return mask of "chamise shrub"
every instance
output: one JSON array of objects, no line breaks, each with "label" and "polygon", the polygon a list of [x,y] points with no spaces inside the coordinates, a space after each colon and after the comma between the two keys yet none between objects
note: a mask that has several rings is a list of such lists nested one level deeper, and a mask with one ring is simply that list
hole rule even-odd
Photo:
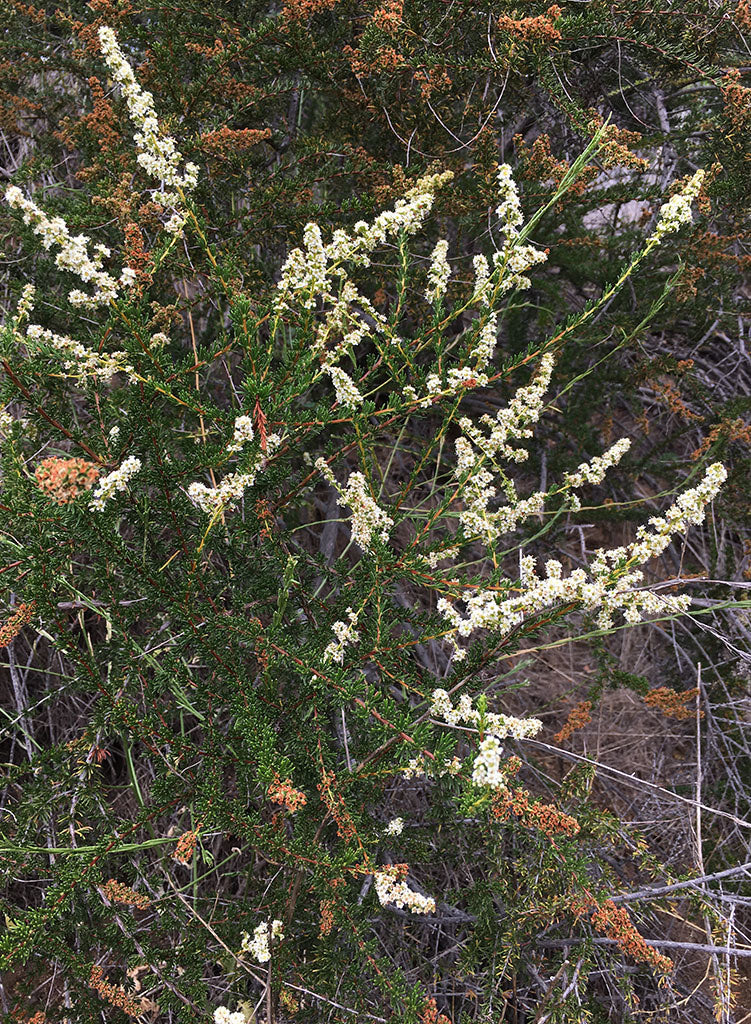
[{"label": "chamise shrub", "polygon": [[[119,196],[100,185],[107,166],[89,168],[71,220],[62,188],[37,186],[28,166],[3,191],[10,224],[39,274],[18,283],[2,332],[2,491],[7,609],[2,635],[15,706],[5,788],[12,805],[1,843],[7,882],[0,956],[7,1020],[340,1021],[625,1021],[674,1012],[690,983],[674,962],[682,940],[664,939],[678,881],[629,822],[601,805],[588,756],[562,777],[556,757],[591,720],[617,633],[681,628],[703,593],[680,564],[680,550],[699,537],[729,481],[719,431],[668,483],[608,507],[602,499],[609,478],[638,464],[635,440],[625,432],[582,446],[572,432],[557,456],[538,446],[572,416],[567,397],[602,370],[580,365],[582,337],[606,356],[645,331],[684,280],[683,267],[651,288],[649,269],[709,212],[714,171],[697,168],[676,181],[629,252],[585,304],[567,308],[563,294],[536,315],[528,298],[551,256],[537,230],[554,233],[611,155],[618,133],[597,124],[536,205],[527,201],[512,164],[494,159],[460,174],[438,160],[396,173],[390,194],[363,198],[362,217],[289,223],[273,270],[242,254],[253,241],[253,220],[211,219],[212,160],[230,162],[270,142],[264,129],[211,129],[194,161],[129,59],[122,18],[73,27],[97,73],[89,128],[122,174]],[[570,714],[525,699],[530,657],[563,641],[586,644],[602,673]],[[346,58],[361,79],[403,67],[400,4],[377,9]],[[693,945],[717,956],[730,947],[722,903],[687,885],[682,912]],[[560,39],[558,6],[526,18],[498,18],[526,60]],[[600,546],[575,553],[564,537],[594,518],[612,528]],[[294,38],[307,18],[325,18],[331,5],[286,5],[284,31]],[[611,332],[603,319],[630,292],[636,305],[629,328]],[[723,1013],[738,985],[717,967],[707,985]],[[492,227],[468,241],[472,217],[457,204],[470,191]],[[686,695],[669,688],[646,705],[682,719]],[[82,208],[109,205],[113,223],[81,226]],[[423,81],[426,103],[451,75],[436,65]],[[704,874],[701,835],[688,875]],[[700,729],[702,684],[692,677]],[[619,670],[634,692],[652,688]],[[678,570],[660,571],[675,551]]]}]

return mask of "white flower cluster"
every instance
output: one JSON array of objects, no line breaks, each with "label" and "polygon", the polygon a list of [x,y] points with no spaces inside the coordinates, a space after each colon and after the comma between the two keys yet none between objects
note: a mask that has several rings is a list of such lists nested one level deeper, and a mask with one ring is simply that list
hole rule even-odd
[{"label": "white flower cluster", "polygon": [[627,556],[638,564],[642,564],[650,558],[660,554],[667,548],[674,534],[684,532],[690,524],[699,525],[704,521],[707,506],[714,498],[727,478],[727,471],[722,463],[714,463],[708,467],[703,480],[699,485],[682,493],[662,517],[652,517],[647,521],[653,529],[651,533],[645,525],[638,528],[635,542],[629,546]]},{"label": "white flower cluster", "polygon": [[221,1006],[215,1009],[213,1016],[214,1024],[246,1024],[246,1019],[245,1014],[241,1011],[230,1011],[227,1007]]},{"label": "white flower cluster", "polygon": [[341,492],[333,472],[323,457],[319,456],[313,464],[315,467],[329,484]]},{"label": "white flower cluster", "polygon": [[486,257],[482,254],[478,254],[473,257],[473,265],[475,276],[475,281],[473,299],[481,302],[485,305],[489,305],[490,300],[489,293],[489,288],[490,268]]},{"label": "white flower cluster", "polygon": [[495,735],[489,734],[481,741],[478,753],[474,761],[473,767],[472,780],[475,785],[488,787],[498,790],[507,790],[506,776],[501,765],[501,759],[503,748]]},{"label": "white flower cluster", "polygon": [[111,255],[110,248],[100,244],[94,245],[93,256],[89,252],[90,238],[83,234],[72,236],[64,219],[60,217],[49,218],[46,213],[31,200],[26,198],[18,187],[12,185],[5,190],[5,198],[11,207],[22,211],[23,221],[41,238],[43,247],[48,250],[54,245],[61,249],[54,260],[59,269],[73,273],[85,283],[94,285],[93,296],[76,289],[69,292],[68,298],[72,305],[91,308],[106,304],[114,300],[121,288],[133,286],[136,279],[135,271],[128,267],[122,270],[119,281],[102,269],[103,261]]},{"label": "white flower cluster", "polygon": [[431,897],[425,896],[409,888],[405,882],[401,880],[399,867],[395,865],[385,865],[374,873],[374,877],[377,896],[382,906],[393,905],[400,909],[406,908],[413,914],[427,914],[435,912],[436,908],[435,900]]},{"label": "white flower cluster", "polygon": [[463,722],[474,727],[482,726],[485,732],[494,735],[500,740],[510,736],[515,739],[521,739],[536,735],[542,727],[542,721],[533,718],[523,719],[491,712],[483,713],[472,707],[472,698],[465,694],[460,697],[459,703],[455,708],[447,691],[440,688],[433,691],[431,710],[434,715],[441,718],[449,725],[457,725]]},{"label": "white flower cluster", "polygon": [[316,339],[313,346],[314,351],[325,351],[329,337],[341,337],[332,351],[326,352],[325,361],[331,365],[345,353],[355,347],[375,330],[382,333],[388,325],[388,321],[356,287],[352,281],[345,277],[342,281],[338,295],[326,291],[324,281],[324,291],[320,294],[332,304],[326,312],[325,319],[316,327]]},{"label": "white flower cluster", "polygon": [[37,430],[36,426],[30,424],[26,418],[22,417],[14,417],[7,408],[0,411],[0,435],[9,436],[15,424],[22,428],[26,436],[36,436]]},{"label": "white flower cluster", "polygon": [[329,297],[330,277],[346,279],[346,272],[342,266],[346,261],[365,268],[370,265],[369,254],[379,245],[403,232],[413,234],[419,229],[432,208],[437,189],[454,176],[449,172],[422,177],[407,193],[405,198],[397,201],[393,211],[383,211],[370,225],[363,221],[356,223],[351,234],[341,229],[334,231],[332,240],[327,246],[323,241],[320,228],[312,222],[306,226],[303,238],[305,248],[292,250],[282,268],[281,278],[277,287],[276,308],[280,310],[288,307],[293,296],[305,296],[302,303],[305,308],[313,309],[317,295]]},{"label": "white flower cluster", "polygon": [[509,439],[531,438],[533,434],[532,426],[539,420],[543,407],[543,399],[550,382],[554,361],[552,353],[545,353],[541,358],[538,372],[530,384],[517,391],[507,408],[499,410],[494,421],[490,415],[483,415],[479,421],[490,428],[490,432],[487,437],[467,418],[462,418],[458,424],[485,456],[495,458],[499,453],[512,461],[523,462],[528,458],[528,452],[524,449],[516,449],[507,444]]},{"label": "white flower cluster", "polygon": [[220,509],[233,507],[236,502],[240,500],[246,489],[253,486],[257,473],[252,471],[245,473],[232,473],[227,475],[216,488],[211,488],[200,482],[194,482],[189,485],[187,492],[191,501],[204,512],[211,515],[217,513]]},{"label": "white flower cluster", "polygon": [[518,463],[527,459],[527,450],[510,446],[508,440],[531,437],[533,424],[539,419],[543,408],[543,397],[549,385],[554,359],[549,352],[542,357],[538,374],[528,386],[519,389],[507,408],[500,410],[495,419],[488,415],[482,416],[479,421],[490,430],[486,436],[467,416],[459,419],[459,425],[466,436],[460,436],[455,443],[457,460],[454,472],[457,478],[464,481],[461,495],[463,506],[459,513],[459,519],[469,536],[478,536],[489,544],[503,533],[512,530],[525,518],[541,511],[544,505],[545,494],[539,491],[526,499],[519,499],[512,481],[506,481],[504,485],[509,504],[495,511],[488,511],[488,504],[496,495],[492,474],[482,466],[486,459],[495,460],[499,454]]},{"label": "white flower cluster", "polygon": [[[157,117],[152,94],[141,89],[130,66],[118,44],[115,32],[109,26],[101,26],[98,34],[103,56],[113,78],[120,86],[127,105],[129,115],[137,130],[134,135],[134,140],[139,151],[137,161],[144,170],[161,183],[162,192],[154,195],[154,201],[163,206],[179,206],[181,201],[177,189],[191,191],[197,183],[198,167],[188,162],[182,175],[177,168],[183,159],[172,138],[162,133]],[[167,229],[178,234],[184,223],[182,215],[178,214],[171,219]]]},{"label": "white flower cluster", "polygon": [[227,447],[228,453],[234,453],[240,451],[244,444],[254,439],[254,431],[251,417],[247,415],[241,415],[235,419],[233,440]]},{"label": "white flower cluster", "polygon": [[405,400],[411,402],[417,402],[422,409],[428,407],[436,400],[441,397],[448,397],[457,393],[460,389],[470,387],[480,387],[486,385],[489,379],[485,373],[467,366],[448,369],[446,376],[447,382],[444,386],[440,377],[434,373],[429,374],[426,379],[426,393],[421,399],[413,386],[406,384],[401,393]]},{"label": "white flower cluster", "polygon": [[[564,579],[561,562],[550,559],[545,566],[547,578],[541,580],[537,575],[533,556],[522,557],[521,594],[504,600],[497,591],[481,591],[467,599],[465,618],[443,597],[438,602],[438,609],[451,623],[459,637],[467,637],[477,629],[486,628],[508,633],[528,617],[558,603],[576,602],[589,610],[598,610],[597,623],[601,629],[612,629],[614,612],[619,609],[628,623],[640,622],[645,614],[686,612],[692,601],[689,595],[664,596],[638,588],[644,581],[643,571],[633,568],[664,552],[674,535],[685,531],[690,524],[698,524],[703,521],[708,503],[714,498],[728,474],[723,465],[717,462],[709,467],[702,482],[682,494],[663,517],[651,517],[648,526],[639,527],[635,541],[630,545],[609,550],[599,549],[587,570],[577,569]],[[466,653],[458,649],[457,654],[461,657]]]},{"label": "white flower cluster", "polygon": [[402,817],[398,817],[391,820],[383,830],[383,834],[386,836],[398,836],[402,834],[404,826],[404,821]]},{"label": "white flower cluster", "polygon": [[448,280],[451,273],[451,269],[447,261],[448,240],[439,240],[434,249],[431,258],[431,264],[428,274],[428,287],[424,295],[428,302],[435,302],[445,294]]},{"label": "white flower cluster", "polygon": [[685,224],[692,223],[691,205],[699,194],[705,175],[704,170],[698,170],[689,181],[683,190],[660,207],[658,222],[654,231],[648,240],[655,244],[659,244],[664,236],[678,230]]},{"label": "white flower cluster", "polygon": [[493,262],[496,267],[502,267],[503,276],[499,288],[499,294],[503,294],[514,289],[523,290],[531,287],[531,280],[525,274],[532,266],[547,261],[547,254],[531,245],[520,245],[513,240],[507,242],[502,251],[493,255]]},{"label": "white flower cluster", "polygon": [[415,777],[424,777],[429,775],[436,778],[441,778],[447,775],[454,776],[458,775],[461,770],[462,764],[461,760],[456,756],[444,763],[438,764],[434,761],[428,763],[422,755],[417,758],[411,759],[401,773],[403,778],[408,779]]},{"label": "white flower cluster", "polygon": [[80,343],[66,336],[59,335],[36,324],[32,324],[27,327],[25,339],[27,343],[38,344],[43,341],[64,355],[63,366],[70,371],[69,376],[76,379],[78,383],[84,384],[90,377],[108,383],[117,372],[125,372],[131,380],[135,380],[133,365],[127,362],[128,356],[125,352],[101,353],[87,349]]},{"label": "white flower cluster", "polygon": [[16,324],[20,323],[33,310],[35,299],[36,290],[34,284],[28,283],[23,288],[21,298],[18,305],[16,315]]},{"label": "white flower cluster", "polygon": [[[503,267],[503,277],[500,287],[501,294],[513,289],[525,289],[531,287],[531,281],[523,275],[531,266],[547,261],[547,254],[531,245],[522,245],[518,244],[519,228],[524,223],[517,187],[511,175],[511,167],[507,164],[502,164],[499,168],[497,178],[501,202],[496,211],[501,223],[500,227],[506,239],[503,249],[492,257],[495,267]],[[505,276],[507,270],[511,272],[509,276]]]},{"label": "white flower cluster", "polygon": [[[510,166],[504,163],[498,170],[498,182],[501,202],[497,209],[505,239],[503,250],[493,253],[492,260],[494,269],[492,275],[488,259],[481,253],[473,257],[475,281],[472,301],[491,306],[491,298],[497,298],[514,288],[521,289],[531,287],[531,281],[522,274],[531,267],[548,259],[546,253],[519,242],[519,229],[523,221],[518,191],[512,178]],[[477,336],[469,355],[476,365],[448,369],[445,386],[437,374],[433,373],[426,378],[426,394],[420,397],[412,385],[403,387],[402,395],[406,401],[416,402],[422,407],[428,407],[439,397],[455,394],[463,387],[482,387],[488,383],[488,377],[483,371],[488,367],[494,354],[498,336],[498,313],[494,310],[487,315],[480,328],[474,328]],[[444,294],[450,271],[446,258],[448,243],[441,239],[433,250],[426,298],[431,302]]]},{"label": "white flower cluster", "polygon": [[350,474],[346,487],[342,490],[332,471],[322,456],[315,460],[314,465],[329,484],[337,490],[340,496],[338,503],[340,507],[347,505],[352,509],[351,527],[353,539],[364,552],[370,551],[373,533],[378,531],[381,540],[387,542],[390,528],[394,525],[393,519],[380,509],[367,490],[367,481],[362,473],[354,472]]},{"label": "white flower cluster", "polygon": [[477,343],[470,353],[470,358],[476,359],[476,364],[479,369],[483,369],[488,366],[494,353],[498,334],[498,314],[494,310],[489,316],[479,333]]},{"label": "white flower cluster", "polygon": [[276,940],[280,941],[284,939],[282,920],[276,919],[272,921],[263,922],[255,928],[252,939],[248,932],[243,933],[241,946],[242,952],[248,952],[260,963],[267,963],[271,957],[270,943]]},{"label": "white flower cluster", "polygon": [[240,500],[246,490],[253,485],[258,474],[265,466],[268,458],[282,443],[281,437],[274,433],[267,436],[266,453],[259,452],[253,466],[243,473],[231,473],[224,477],[217,487],[208,487],[200,482],[192,482],[186,491],[191,501],[204,512],[210,515],[218,514],[221,510],[230,509]]},{"label": "white flower cluster", "polygon": [[460,547],[457,545],[440,549],[436,551],[429,552],[426,557],[428,563],[431,568],[435,569],[440,561],[446,559],[454,559],[459,555]]},{"label": "white flower cluster", "polygon": [[576,472],[565,474],[564,480],[569,486],[580,487],[586,484],[597,484],[603,481],[608,469],[619,463],[624,454],[630,449],[631,443],[630,438],[622,438],[600,456],[594,458],[588,463],[581,463]]},{"label": "white flower cluster", "polygon": [[140,471],[142,464],[139,459],[131,456],[122,463],[120,467],[99,480],[95,489],[92,493],[91,506],[98,511],[103,511],[106,502],[117,492],[125,490],[132,476]]},{"label": "white flower cluster", "polygon": [[364,552],[370,550],[373,533],[378,532],[381,540],[387,542],[390,528],[394,525],[393,519],[380,509],[367,490],[367,481],[361,472],[353,472],[349,477],[346,488],[342,493],[342,501],[352,509],[352,538]]},{"label": "white flower cluster", "polygon": [[323,370],[330,375],[336,394],[336,399],[345,409],[353,409],[362,403],[363,398],[356,386],[348,374],[338,366],[334,365],[326,365]]},{"label": "white flower cluster", "polygon": [[332,627],[336,640],[331,642],[323,652],[323,662],[332,661],[342,664],[344,657],[344,647],[359,642],[360,635],[355,628],[357,623],[358,615],[352,608],[346,608],[349,622],[339,621],[334,622]]},{"label": "white flower cluster", "polygon": [[[350,376],[335,363],[373,332],[388,336],[390,344],[398,345],[400,340],[393,335],[387,320],[357,288],[348,276],[347,264],[365,267],[370,265],[370,253],[379,245],[403,232],[412,233],[418,230],[432,207],[437,188],[453,175],[447,173],[423,177],[395,205],[394,210],[381,213],[372,223],[357,222],[351,234],[342,229],[334,230],[331,243],[325,244],[319,225],[308,223],[303,232],[303,248],[292,249],[283,265],[274,305],[279,314],[297,304],[308,310],[320,309],[324,316],[317,328],[313,352],[322,354],[322,372],[329,374],[335,389],[337,401],[346,409],[355,409],[364,400]],[[331,337],[339,339],[332,350],[325,349]]]},{"label": "white flower cluster", "polygon": [[475,784],[502,790],[507,789],[506,778],[500,759],[503,752],[500,741],[509,736],[519,740],[536,735],[542,727],[542,721],[533,718],[523,719],[490,712],[483,713],[472,707],[472,699],[464,694],[455,708],[447,691],[439,688],[433,691],[431,709],[434,715],[443,719],[447,724],[456,725],[463,722],[483,729],[485,735],[479,746],[479,751],[474,761],[472,779]]},{"label": "white flower cluster", "polygon": [[499,194],[501,201],[495,212],[499,218],[502,232],[508,237],[514,237],[519,234],[517,229],[523,224],[523,217],[518,190],[512,176],[510,164],[501,164],[497,173],[497,182]]}]

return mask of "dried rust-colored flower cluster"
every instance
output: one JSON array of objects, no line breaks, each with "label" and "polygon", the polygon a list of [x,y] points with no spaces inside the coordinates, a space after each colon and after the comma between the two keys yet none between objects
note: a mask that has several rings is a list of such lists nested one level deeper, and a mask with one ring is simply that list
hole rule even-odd
[{"label": "dried rust-colored flower cluster", "polygon": [[653,382],[654,391],[657,398],[662,400],[672,414],[678,416],[686,422],[702,422],[704,417],[691,409],[682,398],[676,386],[669,380],[664,379]]},{"label": "dried rust-colored flower cluster", "polygon": [[[618,166],[639,171],[646,171],[649,167],[648,160],[640,156],[630,148],[639,144],[642,138],[640,133],[620,128],[615,124],[609,124],[604,128],[603,141],[603,147],[598,157],[602,167],[606,169]],[[587,126],[589,131],[595,131],[603,127],[604,119],[596,108],[589,108],[587,112],[590,117]]]},{"label": "dried rust-colored flower cluster", "polygon": [[715,442],[721,439],[731,441],[740,441],[751,447],[751,425],[746,424],[741,418],[732,419],[724,418],[719,423],[712,427],[703,442],[692,454],[692,460],[698,460],[707,452]]},{"label": "dried rust-colored flower cluster", "polygon": [[44,460],[36,467],[35,478],[38,486],[49,498],[58,504],[68,504],[80,494],[92,488],[99,477],[100,471],[96,465],[81,458],[67,458],[52,457]]},{"label": "dried rust-colored flower cluster", "polygon": [[128,886],[114,879],[109,879],[102,888],[104,895],[112,902],[130,906],[134,906],[139,909],[147,909],[150,905],[151,901],[145,894],[137,892]]},{"label": "dried rust-colored flower cluster", "polygon": [[563,727],[554,737],[554,741],[559,744],[564,742],[570,738],[574,732],[580,730],[591,721],[591,715],[590,713],[592,705],[590,701],[583,701],[576,705],[570,712],[566,722]]},{"label": "dried rust-colored flower cluster", "polygon": [[344,798],[339,791],[337,779],[334,772],[323,769],[321,775],[321,781],[317,786],[322,801],[329,811],[336,822],[338,835],[346,842],[356,836],[356,829],[353,821],[347,809]]},{"label": "dried rust-colored flower cluster", "polygon": [[263,129],[232,129],[226,126],[206,133],[201,136],[202,149],[205,153],[224,159],[228,159],[239,153],[245,152],[271,137],[271,129],[267,128]]},{"label": "dried rust-colored flower cluster", "polygon": [[419,1020],[421,1024],[451,1024],[450,1018],[438,1012],[436,1000],[432,997],[425,1000]]},{"label": "dried rust-colored flower cluster", "polygon": [[452,79],[446,67],[436,66],[432,66],[422,70],[416,71],[414,77],[414,81],[420,88],[420,96],[423,101],[430,99],[433,93],[437,91],[440,92],[449,89],[452,84]]},{"label": "dried rust-colored flower cluster", "polygon": [[[326,898],[320,901],[319,906],[320,910],[319,935],[322,937],[329,935],[333,929],[334,921],[334,912],[338,903],[338,901],[335,895],[331,898]],[[329,885],[334,893],[345,884],[345,878],[335,878],[330,881]]]},{"label": "dried rust-colored flower cluster", "polygon": [[283,5],[279,21],[282,31],[290,25],[305,21],[311,18],[316,14],[333,9],[340,0],[287,0]]},{"label": "dried rust-colored flower cluster", "polygon": [[539,803],[531,800],[529,791],[520,789],[515,791],[499,792],[493,799],[491,807],[492,813],[496,820],[503,822],[508,820],[511,814],[515,815],[523,825],[541,832],[553,842],[555,836],[563,836],[572,837],[580,831],[580,825],[576,819],[550,804]]},{"label": "dried rust-colored flower cluster", "polygon": [[730,127],[729,136],[740,135],[747,135],[751,125],[751,88],[742,85],[740,79],[740,71],[736,68],[732,68],[723,75],[726,84],[721,88],[725,109],[725,114]]},{"label": "dried rust-colored flower cluster", "polygon": [[20,603],[11,616],[0,628],[0,649],[7,647],[10,642],[18,635],[21,630],[30,620],[36,608],[36,603],[32,601],[29,603]]},{"label": "dried rust-colored flower cluster", "polygon": [[[552,180],[558,187],[570,168],[570,163],[564,159],[556,159],[551,152],[551,140],[549,134],[543,133],[536,138],[530,148],[521,134],[514,136],[514,147],[519,163],[516,176],[521,179],[542,182]],[[573,184],[571,188],[572,194],[582,195],[598,172],[594,164],[583,170],[582,174]]]},{"label": "dried rust-colored flower cluster", "polygon": [[183,833],[179,838],[172,856],[175,861],[184,864],[188,864],[191,860],[195,851],[198,835],[198,828]]},{"label": "dried rust-colored flower cluster", "polygon": [[403,15],[403,4],[402,0],[385,0],[385,2],[374,11],[371,20],[371,24],[387,34],[392,36],[396,34],[402,23]]},{"label": "dried rust-colored flower cluster", "polygon": [[562,9],[556,5],[551,5],[544,15],[515,19],[507,15],[500,16],[497,21],[498,32],[507,33],[516,40],[527,43],[541,43],[550,44],[561,40],[561,31],[555,27],[555,21],[562,15]]},{"label": "dried rust-colored flower cluster", "polygon": [[270,785],[267,792],[267,796],[271,802],[285,806],[291,813],[295,813],[298,809],[307,803],[307,797],[303,792],[294,788],[290,779],[281,780],[277,773],[274,780]]},{"label": "dried rust-colored flower cluster", "polygon": [[348,58],[352,71],[357,77],[365,78],[371,75],[394,72],[406,66],[405,57],[392,47],[388,46],[381,47],[376,54],[369,56],[365,55],[362,50],[353,48],[345,45],[343,52]]},{"label": "dried rust-colored flower cluster", "polygon": [[7,622],[0,626],[0,649],[7,646],[24,628],[29,623],[37,605],[36,601],[30,601],[32,602],[19,604],[15,609]]},{"label": "dried rust-colored flower cluster", "polygon": [[747,0],[739,0],[735,13],[736,20],[739,26],[751,32],[751,3]]},{"label": "dried rust-colored flower cluster", "polygon": [[136,280],[141,287],[147,287],[153,280],[154,261],[152,256],[147,248],[143,233],[139,225],[132,221],[128,221],[124,226],[125,242],[123,249],[124,262],[136,273]]},{"label": "dried rust-colored flower cluster", "polygon": [[[681,720],[695,717],[695,712],[693,708],[686,705],[694,704],[698,695],[698,690],[694,689],[681,692],[663,686],[652,690],[644,696],[644,702],[647,706],[659,709],[664,715]],[[703,712],[700,712],[700,717],[703,717]]]},{"label": "dried rust-colored flower cluster", "polygon": [[570,908],[578,918],[592,912],[591,922],[596,930],[615,942],[622,951],[638,962],[646,963],[665,973],[672,971],[674,965],[671,959],[661,954],[653,947],[648,945],[631,921],[626,909],[618,906],[611,900],[607,900],[601,905],[587,891],[583,896],[574,897],[570,903]]},{"label": "dried rust-colored flower cluster", "polygon": [[144,1009],[142,1001],[135,999],[125,991],[123,987],[108,983],[104,978],[104,971],[99,965],[93,964],[90,971],[89,985],[107,1002],[120,1009],[128,1016],[137,1017],[141,1015]]}]

